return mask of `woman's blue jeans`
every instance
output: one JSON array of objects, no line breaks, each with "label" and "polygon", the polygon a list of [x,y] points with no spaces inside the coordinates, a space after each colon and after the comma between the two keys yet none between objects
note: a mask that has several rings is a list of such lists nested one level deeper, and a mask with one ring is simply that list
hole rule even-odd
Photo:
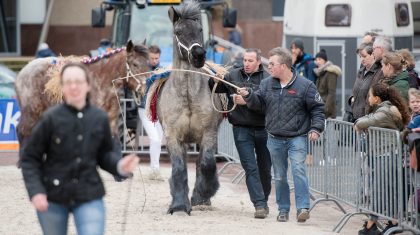
[{"label": "woman's blue jeans", "polygon": [[38,218],[44,235],[66,235],[68,226],[68,217],[71,212],[73,215],[78,235],[100,235],[104,234],[105,224],[105,209],[103,199],[101,198],[84,203],[72,208],[49,201],[48,211],[42,212],[37,211]]},{"label": "woman's blue jeans", "polygon": [[270,135],[267,142],[267,146],[270,152],[274,171],[274,176],[276,191],[276,203],[277,201],[279,211],[290,212],[290,190],[287,177],[288,165],[288,160],[290,160],[295,192],[296,209],[309,208],[310,206],[310,199],[308,181],[306,173],[306,168],[305,161],[307,153],[307,143],[308,139],[307,135],[289,138],[285,137],[274,137]]},{"label": "woman's blue jeans", "polygon": [[262,208],[267,208],[267,201],[271,191],[271,163],[270,154],[267,148],[267,131],[263,128],[257,128],[233,126],[234,141],[240,158],[241,163],[246,175],[246,183],[251,200],[255,207]]}]

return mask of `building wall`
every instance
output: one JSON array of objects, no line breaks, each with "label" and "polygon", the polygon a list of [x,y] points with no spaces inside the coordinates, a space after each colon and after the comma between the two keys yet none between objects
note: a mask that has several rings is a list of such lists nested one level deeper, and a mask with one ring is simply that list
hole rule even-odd
[{"label": "building wall", "polygon": [[[97,48],[100,39],[111,36],[112,13],[107,11],[105,28],[94,28],[90,27],[91,15],[91,9],[100,5],[101,0],[55,0],[50,22],[49,32],[46,40],[52,50],[58,54],[67,55],[87,55],[90,50]],[[282,35],[282,22],[272,20],[272,0],[230,0],[229,3],[238,10],[238,25],[242,32],[242,41],[244,47],[251,47],[260,48],[265,56],[271,48],[281,45]],[[22,37],[21,46],[22,55],[31,56],[35,54],[42,26],[41,24],[21,24],[21,33]],[[213,24],[215,34],[226,39],[228,34],[227,30],[222,28],[221,22],[216,20]]]},{"label": "building wall", "polygon": [[[111,30],[110,26],[112,23],[112,13],[107,11],[106,18],[106,28],[91,28],[91,9],[100,6],[101,0],[55,0],[50,20],[50,25],[48,35],[46,41],[52,50],[57,54],[61,54],[65,56],[70,55],[88,55],[90,50],[97,48],[101,38],[110,37]],[[42,24],[21,24],[21,50],[23,56],[33,56],[36,52],[39,38],[41,33]],[[24,6],[30,8],[30,4]]]},{"label": "building wall", "polygon": [[[277,0],[261,0],[257,1],[253,0],[231,0],[230,3],[232,7],[238,10],[238,16],[237,21],[240,32],[241,30],[242,42],[242,46],[245,48],[257,48],[261,49],[263,56],[266,58],[269,50],[282,44],[283,26],[282,21],[272,21],[272,2]],[[221,22],[213,22],[214,32],[216,35],[228,39],[228,33],[227,29],[223,29]]]}]

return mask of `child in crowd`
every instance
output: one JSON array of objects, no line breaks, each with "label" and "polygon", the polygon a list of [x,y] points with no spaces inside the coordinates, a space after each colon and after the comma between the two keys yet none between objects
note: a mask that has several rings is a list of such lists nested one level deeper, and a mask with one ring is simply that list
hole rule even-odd
[{"label": "child in crowd", "polygon": [[[359,132],[369,128],[370,127],[378,127],[398,130],[402,130],[409,121],[410,119],[408,108],[403,98],[401,97],[396,89],[384,83],[377,83],[372,86],[369,91],[368,98],[369,105],[371,106],[372,111],[367,115],[357,119],[354,126],[355,130]],[[363,229],[359,231],[358,235],[369,235],[382,234],[376,226],[377,216],[375,215],[371,215],[370,219],[364,224]],[[392,227],[396,226],[396,224],[390,221],[383,232]]]},{"label": "child in crowd", "polygon": [[407,127],[409,129],[415,132],[420,132],[420,90],[414,88],[410,88],[409,91],[409,106],[412,112],[411,120]]}]

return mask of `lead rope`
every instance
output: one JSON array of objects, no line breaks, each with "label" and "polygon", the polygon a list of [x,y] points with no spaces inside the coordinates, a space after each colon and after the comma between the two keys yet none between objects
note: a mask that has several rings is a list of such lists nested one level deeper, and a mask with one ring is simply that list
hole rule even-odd
[{"label": "lead rope", "polygon": [[[128,212],[128,207],[131,199],[131,195],[133,180],[134,179],[130,178],[126,180],[128,180],[127,191],[127,195],[123,211],[123,218],[121,224],[121,230],[123,235],[126,233],[127,218]],[[143,188],[143,194],[144,198],[140,213],[143,213],[146,203],[147,197],[146,193],[144,180],[140,167],[138,167],[139,171],[140,178]],[[115,78],[112,82],[114,92],[118,102],[120,113],[122,116],[124,120],[126,120],[125,113],[122,109],[119,95],[117,89],[115,85]],[[130,140],[130,144],[133,151],[134,153],[134,146],[132,142]],[[126,124],[124,124],[124,130],[128,129],[127,128]],[[126,135],[125,131],[123,134]]]},{"label": "lead rope", "polygon": [[[212,89],[211,96],[212,105],[214,110],[220,113],[226,114],[232,111],[236,108],[237,104],[233,101],[234,105],[233,106],[229,111],[228,109],[228,101],[225,95],[221,94],[219,94],[219,97],[221,101],[222,107],[223,110],[218,110],[214,102],[214,95],[220,80],[217,80],[214,85]],[[201,68],[207,72],[207,73],[218,77],[219,78],[211,69],[205,67]],[[220,79],[222,79],[222,81],[224,81],[221,77]]]},{"label": "lead rope", "polygon": [[[199,71],[190,70],[182,69],[165,69],[165,71],[171,71],[186,72],[190,72],[206,76],[213,78],[219,81],[220,82],[222,82],[229,86],[230,86],[236,89],[240,89],[241,88],[229,82],[224,80],[221,78],[208,73],[204,73]],[[222,110],[218,110],[215,106],[213,97],[215,92],[216,87],[213,87],[212,94],[212,101],[213,109],[218,112],[221,113],[227,113],[233,111],[236,106],[236,102],[231,110],[226,111]],[[113,80],[113,82],[116,80],[121,80],[131,78],[129,77],[141,76],[141,75],[153,73],[153,70],[152,72],[148,72],[136,74],[132,74],[128,76],[119,78]],[[214,85],[217,86],[217,83]]]},{"label": "lead rope", "polygon": [[[131,194],[133,181],[132,177],[128,179],[127,191],[127,195],[123,211],[123,220],[121,224],[121,231],[123,235],[126,233],[126,229],[128,213],[128,207],[131,200]],[[141,82],[135,77],[137,76],[146,75],[144,74],[149,74],[152,72],[147,72],[134,75],[129,67],[128,63],[126,63],[127,74],[125,78],[124,76],[122,79],[126,79],[127,83],[129,78],[131,78],[135,79],[138,84],[136,88],[136,92],[140,89],[142,84],[146,84]],[[121,80],[121,78],[117,78],[117,79],[112,80],[113,91],[114,91],[119,107],[120,113],[125,121],[126,119],[125,112],[123,112],[121,105],[120,96],[118,95],[118,91],[115,85],[115,81],[117,80]],[[143,194],[144,198],[140,213],[143,213],[146,203],[147,199],[147,195],[146,193],[144,180],[140,167],[138,167],[140,178],[143,188]],[[134,146],[132,142],[133,141],[130,141],[130,145],[133,152],[134,152]],[[127,128],[126,124],[124,124],[124,130],[128,129]],[[135,100],[136,104],[138,103]],[[126,133],[122,134],[126,135]]]}]

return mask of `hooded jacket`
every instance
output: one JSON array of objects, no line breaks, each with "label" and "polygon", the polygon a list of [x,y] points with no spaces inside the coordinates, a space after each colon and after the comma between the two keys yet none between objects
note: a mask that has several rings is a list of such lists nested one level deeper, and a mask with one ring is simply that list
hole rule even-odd
[{"label": "hooded jacket", "polygon": [[297,58],[297,59],[293,65],[293,67],[297,74],[306,78],[314,83],[316,83],[316,78],[317,78],[313,71],[313,70],[316,66],[314,62],[314,58],[309,54],[305,53],[304,52],[302,56]]},{"label": "hooded jacket", "polygon": [[336,118],[336,98],[337,80],[341,73],[341,69],[337,66],[333,64],[328,60],[322,67],[314,69],[314,72],[317,77],[316,82],[316,86],[321,97],[325,103],[325,114],[326,118]]}]

